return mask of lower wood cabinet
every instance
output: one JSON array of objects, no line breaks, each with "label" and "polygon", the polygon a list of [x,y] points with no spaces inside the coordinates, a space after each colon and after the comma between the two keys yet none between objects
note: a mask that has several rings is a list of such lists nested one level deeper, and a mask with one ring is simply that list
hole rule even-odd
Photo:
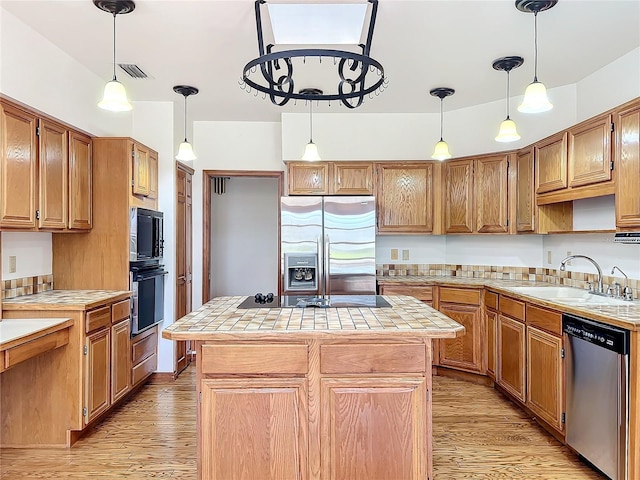
[{"label": "lower wood cabinet", "polygon": [[131,357],[130,346],[131,322],[129,318],[126,319],[116,324],[111,327],[111,403],[115,403],[129,391],[131,386]]},{"label": "lower wood cabinet", "polygon": [[148,377],[157,369],[157,351],[158,335],[157,331],[158,327],[156,326],[136,336],[131,339],[131,357],[132,361],[131,376],[131,381],[132,387],[135,387]]},{"label": "lower wood cabinet", "polygon": [[86,425],[107,409],[111,403],[110,398],[110,382],[111,332],[110,328],[102,328],[86,337],[84,350],[85,354],[85,377],[86,381],[85,396],[85,405],[83,409],[84,424]]},{"label": "lower wood cabinet", "polygon": [[[274,478],[283,479],[308,479],[308,447],[307,382],[306,378],[264,379],[260,378],[206,379],[201,381],[201,438],[203,442],[201,478],[211,480]],[[242,453],[234,451],[241,448]]]},{"label": "lower wood cabinet", "polygon": [[494,380],[496,379],[497,359],[498,361],[497,348],[497,337],[498,313],[491,310],[486,310],[486,331],[487,371],[487,375]]},{"label": "lower wood cabinet", "polygon": [[498,315],[498,359],[496,375],[497,383],[519,400],[524,403],[526,400],[526,389],[525,350],[526,346],[525,339],[525,324],[502,314]]},{"label": "lower wood cabinet", "polygon": [[527,406],[551,426],[562,432],[564,425],[562,421],[563,401],[562,339],[562,338],[527,325],[526,339],[527,343]]},{"label": "lower wood cabinet", "polygon": [[427,415],[425,400],[427,393],[427,383],[424,377],[412,378],[322,378],[321,383],[321,439],[328,444],[322,448],[322,478],[332,480],[355,479],[385,479],[422,480],[427,478],[425,453],[426,449]]}]

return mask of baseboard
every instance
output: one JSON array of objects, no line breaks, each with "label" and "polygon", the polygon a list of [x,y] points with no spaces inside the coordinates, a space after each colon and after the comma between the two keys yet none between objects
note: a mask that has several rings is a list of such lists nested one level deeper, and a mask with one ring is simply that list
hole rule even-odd
[{"label": "baseboard", "polygon": [[494,382],[488,377],[484,375],[461,371],[444,367],[439,366],[433,368],[433,374],[439,376],[457,379],[477,384],[488,386],[493,386]]}]

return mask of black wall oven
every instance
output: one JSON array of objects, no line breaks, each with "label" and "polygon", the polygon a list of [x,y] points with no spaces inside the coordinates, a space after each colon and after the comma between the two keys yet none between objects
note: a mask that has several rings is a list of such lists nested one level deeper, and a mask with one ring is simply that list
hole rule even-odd
[{"label": "black wall oven", "polygon": [[153,326],[163,321],[164,305],[164,287],[165,277],[168,273],[161,264],[155,267],[149,268],[132,268],[131,273],[131,289],[133,293],[132,315],[132,336],[136,335]]},{"label": "black wall oven", "polygon": [[130,209],[130,261],[132,266],[156,265],[162,261],[164,247],[163,230],[163,213],[158,211],[135,207]]}]

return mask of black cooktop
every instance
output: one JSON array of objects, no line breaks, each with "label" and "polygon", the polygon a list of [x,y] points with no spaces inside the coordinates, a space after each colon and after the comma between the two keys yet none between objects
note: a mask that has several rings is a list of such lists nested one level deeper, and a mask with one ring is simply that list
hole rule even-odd
[{"label": "black cooktop", "polygon": [[392,307],[381,295],[330,295],[325,297],[292,295],[284,296],[275,296],[271,294],[264,295],[259,293],[254,296],[247,297],[237,308],[241,309],[262,308],[297,308],[314,307],[318,308],[341,307],[362,307],[377,308]]}]

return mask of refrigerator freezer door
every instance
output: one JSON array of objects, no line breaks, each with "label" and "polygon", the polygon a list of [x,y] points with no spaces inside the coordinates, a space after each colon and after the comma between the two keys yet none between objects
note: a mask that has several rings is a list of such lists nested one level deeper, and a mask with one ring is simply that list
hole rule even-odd
[{"label": "refrigerator freezer door", "polygon": [[324,197],[324,238],[325,246],[324,270],[326,277],[326,295],[365,295],[376,294],[375,259],[375,197]]}]

